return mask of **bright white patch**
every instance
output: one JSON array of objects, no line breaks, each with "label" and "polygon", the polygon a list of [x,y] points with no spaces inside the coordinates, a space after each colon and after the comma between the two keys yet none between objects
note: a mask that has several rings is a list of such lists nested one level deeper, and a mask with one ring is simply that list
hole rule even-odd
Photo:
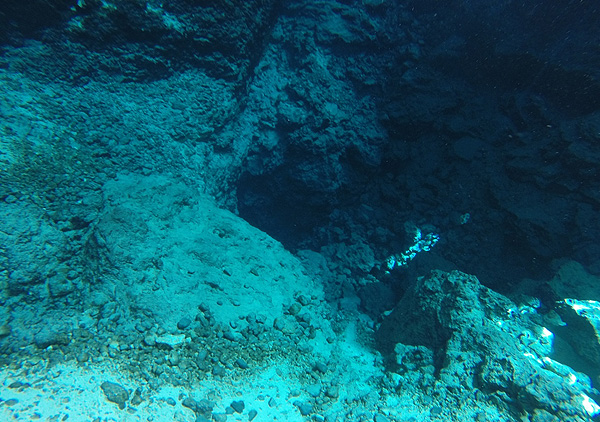
[{"label": "bright white patch", "polygon": [[588,396],[584,394],[582,394],[582,405],[583,407],[590,416],[594,416],[600,414],[600,406],[599,406]]}]

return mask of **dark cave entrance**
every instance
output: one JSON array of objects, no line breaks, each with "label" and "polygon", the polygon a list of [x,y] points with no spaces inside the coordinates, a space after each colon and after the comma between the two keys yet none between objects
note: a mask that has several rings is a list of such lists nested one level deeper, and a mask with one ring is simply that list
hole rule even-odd
[{"label": "dark cave entrance", "polygon": [[240,217],[282,243],[287,250],[294,251],[301,248],[307,248],[311,249],[316,247],[315,235],[319,228],[327,225],[332,208],[330,201],[334,194],[329,198],[324,198],[319,194],[309,191],[304,187],[297,184],[288,186],[283,182],[281,173],[254,176],[247,173],[241,177],[237,187],[238,210]]}]

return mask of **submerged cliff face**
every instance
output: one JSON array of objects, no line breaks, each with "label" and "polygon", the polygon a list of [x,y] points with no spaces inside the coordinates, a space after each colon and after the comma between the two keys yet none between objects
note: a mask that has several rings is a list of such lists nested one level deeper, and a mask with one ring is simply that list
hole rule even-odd
[{"label": "submerged cliff face", "polygon": [[[379,260],[403,247],[406,220],[434,224],[449,243],[438,251],[445,259],[494,283],[541,273],[553,259],[568,256],[595,268],[597,225],[595,211],[600,200],[594,181],[597,174],[598,81],[596,57],[591,49],[599,35],[592,24],[596,11],[583,4],[571,3],[564,9],[504,2],[492,8],[457,2],[443,6],[429,2],[401,4],[392,1],[334,2],[265,2],[111,2],[6,3],[2,11],[4,51],[3,66],[49,84],[67,82],[88,90],[63,107],[65,125],[78,126],[97,157],[115,156],[107,168],[132,159],[130,147],[119,151],[96,139],[102,131],[106,138],[137,137],[143,145],[133,148],[143,155],[150,150],[162,169],[173,164],[185,179],[206,181],[207,189],[254,224],[282,240],[289,248],[319,248],[332,243],[367,243]],[[140,94],[128,111],[123,103],[106,110],[112,94],[124,99],[132,89]],[[123,128],[115,134],[105,131],[100,112]],[[148,122],[134,115],[138,107],[147,108]],[[515,272],[501,276],[507,262]],[[88,116],[71,116],[79,110]],[[468,214],[468,225],[460,224]]]}]

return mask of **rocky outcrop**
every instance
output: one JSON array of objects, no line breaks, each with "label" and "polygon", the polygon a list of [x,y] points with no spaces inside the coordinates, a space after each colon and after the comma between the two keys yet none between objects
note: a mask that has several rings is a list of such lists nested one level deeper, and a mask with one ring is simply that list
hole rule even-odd
[{"label": "rocky outcrop", "polygon": [[455,271],[450,273],[436,272],[415,282],[377,330],[377,338],[380,346],[390,357],[392,370],[400,375],[400,388],[405,381],[412,389],[415,383],[422,388],[437,392],[436,385],[444,385],[448,395],[459,399],[475,392],[502,405],[506,411],[515,415],[525,412],[536,420],[546,414],[553,414],[561,420],[585,421],[600,411],[597,406],[588,407],[589,397],[599,394],[591,386],[590,378],[552,359],[553,334],[541,324],[542,317],[531,307],[517,306],[505,297],[481,285],[476,277]]}]

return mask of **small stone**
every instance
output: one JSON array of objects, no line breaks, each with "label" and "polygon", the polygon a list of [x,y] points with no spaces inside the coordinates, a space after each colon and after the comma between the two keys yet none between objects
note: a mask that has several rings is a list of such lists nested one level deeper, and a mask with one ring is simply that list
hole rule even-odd
[{"label": "small stone", "polygon": [[196,359],[197,363],[203,363],[206,359],[208,356],[208,351],[205,349],[198,351],[198,353]]},{"label": "small stone", "polygon": [[245,406],[244,402],[241,400],[239,401],[233,401],[230,405],[231,408],[237,413],[243,413]]},{"label": "small stone", "polygon": [[137,406],[143,402],[139,389],[137,389],[134,393],[130,401],[132,406]]},{"label": "small stone", "polygon": [[245,360],[241,358],[237,358],[235,362],[237,366],[241,368],[242,369],[248,369],[249,366]]},{"label": "small stone", "polygon": [[197,407],[197,412],[205,414],[210,414],[212,411],[215,405],[215,403],[211,401],[206,399],[203,399],[198,402]]},{"label": "small stone", "polygon": [[316,364],[315,362],[314,369],[317,371],[323,374],[325,374],[327,371],[327,365],[321,362],[317,362]]},{"label": "small stone", "polygon": [[155,339],[156,343],[167,348],[172,348],[185,342],[185,334],[175,335],[169,334],[165,334]]},{"label": "small stone", "polygon": [[235,341],[235,337],[233,333],[233,332],[228,330],[223,333],[223,338],[224,338],[230,341]]},{"label": "small stone", "polygon": [[179,365],[180,361],[180,357],[178,353],[174,351],[173,351],[168,355],[167,359],[171,366],[175,366]]},{"label": "small stone", "polygon": [[198,403],[197,401],[190,397],[186,397],[182,402],[182,406],[186,407],[190,409],[195,412],[197,412],[196,411],[198,407]]},{"label": "small stone", "polygon": [[8,385],[8,388],[13,389],[18,389],[28,387],[30,386],[30,384],[21,382],[22,381],[14,381]]},{"label": "small stone", "polygon": [[218,413],[214,413],[210,416],[212,416],[212,420],[215,422],[227,422],[227,416],[226,414]]},{"label": "small stone", "polygon": [[11,334],[11,327],[5,324],[0,326],[0,337],[5,337]]},{"label": "small stone", "polygon": [[84,351],[80,353],[79,353],[76,358],[79,363],[83,363],[88,362],[89,358],[89,353],[85,351]]},{"label": "small stone", "polygon": [[339,390],[340,390],[339,386],[335,385],[333,385],[328,387],[325,393],[327,397],[334,399],[338,398],[339,396]]},{"label": "small stone", "polygon": [[119,384],[106,381],[101,384],[101,388],[103,391],[108,401],[115,403],[119,406],[120,409],[124,409],[125,403],[129,398],[129,394],[125,388]]},{"label": "small stone", "polygon": [[277,404],[276,399],[273,397],[271,397],[268,402],[269,407],[271,407],[271,408],[276,406]]},{"label": "small stone", "polygon": [[279,317],[274,320],[273,327],[280,332],[285,335],[291,335],[295,333],[297,325],[295,321],[288,319]]},{"label": "small stone", "polygon": [[191,320],[188,316],[183,316],[185,317],[181,318],[177,324],[177,328],[181,330],[185,330],[186,329],[190,326],[192,321]]},{"label": "small stone", "polygon": [[315,398],[319,396],[321,392],[321,385],[319,384],[313,384],[306,387],[306,390],[308,394]]},{"label": "small stone", "polygon": [[441,414],[442,412],[442,408],[439,406],[433,406],[430,410],[430,414],[434,416],[437,416]]},{"label": "small stone", "polygon": [[153,335],[148,335],[144,337],[143,341],[146,345],[151,347],[156,345],[156,337]]},{"label": "small stone", "polygon": [[311,319],[311,315],[308,313],[305,313],[297,315],[297,319],[300,321],[307,323],[310,323]]},{"label": "small stone", "polygon": [[283,330],[285,326],[285,322],[283,318],[276,318],[274,321],[273,326],[276,330],[281,331]]},{"label": "small stone", "polygon": [[258,412],[254,409],[253,409],[249,411],[248,416],[248,420],[251,421],[257,416]]},{"label": "small stone", "polygon": [[313,410],[312,404],[303,402],[297,401],[293,403],[295,404],[300,412],[302,416],[307,416],[311,414]]},{"label": "small stone", "polygon": [[13,195],[7,195],[4,200],[5,202],[9,204],[13,203],[17,201],[17,198]]},{"label": "small stone", "polygon": [[225,370],[222,366],[218,365],[215,365],[212,370],[212,374],[215,376],[224,376],[226,371]]},{"label": "small stone", "polygon": [[300,311],[302,307],[298,302],[294,303],[288,308],[288,313],[291,315],[297,315]]}]

